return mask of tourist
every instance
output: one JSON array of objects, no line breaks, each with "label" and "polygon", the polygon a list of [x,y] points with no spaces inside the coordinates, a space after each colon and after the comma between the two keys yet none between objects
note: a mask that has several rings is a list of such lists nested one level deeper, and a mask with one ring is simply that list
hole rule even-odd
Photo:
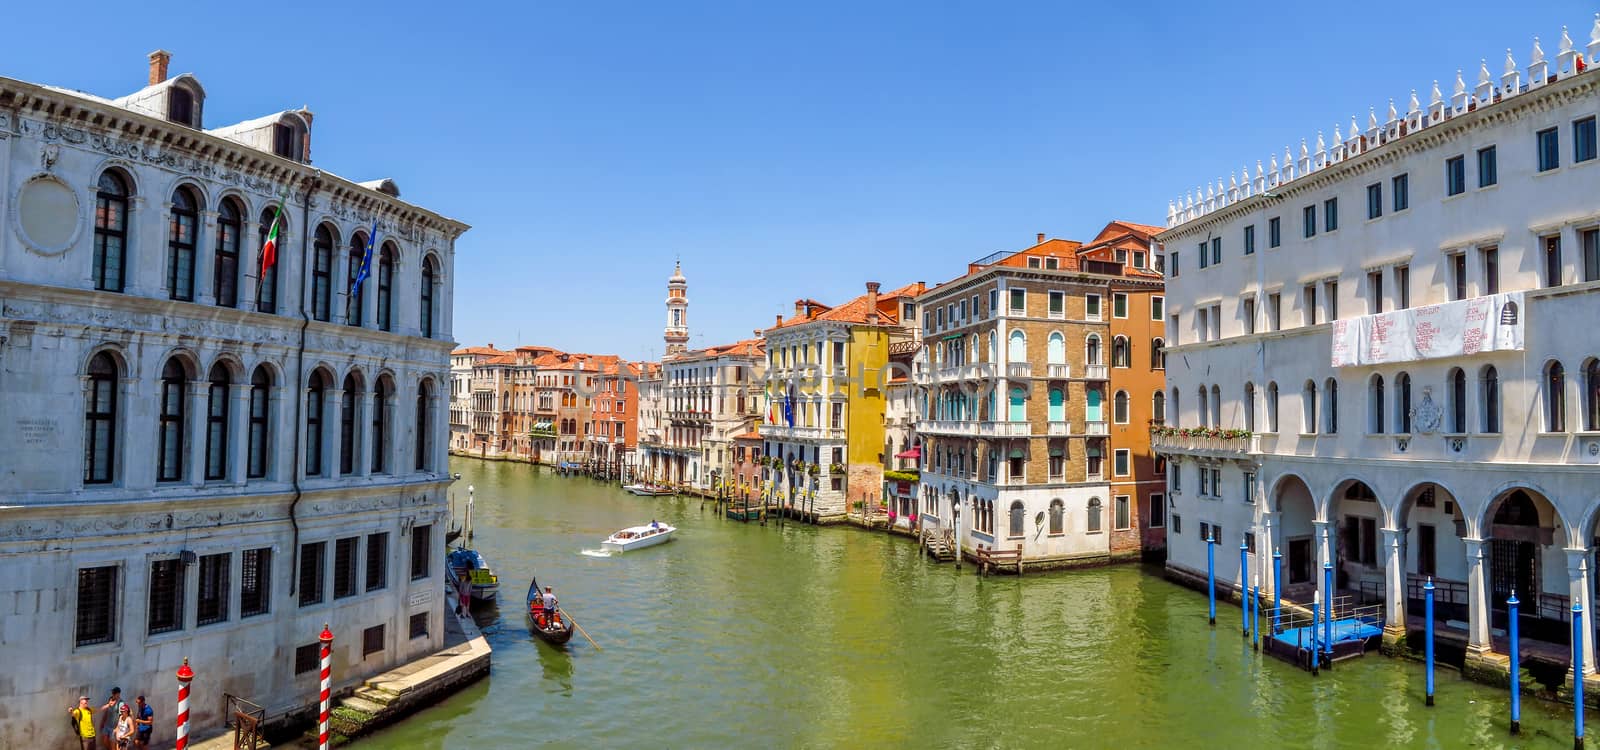
[{"label": "tourist", "polygon": [[107,750],[113,750],[115,744],[113,735],[115,725],[126,703],[122,700],[120,687],[112,687],[108,700],[101,708],[102,712],[97,733],[103,747]]},{"label": "tourist", "polygon": [[135,724],[128,704],[122,703],[119,710],[119,715],[114,729],[115,747],[121,750],[128,750],[133,744],[135,733]]},{"label": "tourist", "polygon": [[555,614],[557,607],[557,599],[553,592],[553,588],[547,585],[542,596],[543,612],[546,628],[555,625]]},{"label": "tourist", "polygon": [[84,695],[79,698],[76,707],[69,709],[69,717],[72,723],[75,734],[79,739],[79,750],[94,750],[96,734],[95,724],[88,696]]},{"label": "tourist", "polygon": [[135,745],[140,750],[148,750],[153,732],[153,710],[146,702],[145,696],[139,695],[136,699],[136,705],[134,709],[134,716],[136,732]]},{"label": "tourist", "polygon": [[653,518],[650,524],[652,531],[659,530],[659,526],[658,522]]}]

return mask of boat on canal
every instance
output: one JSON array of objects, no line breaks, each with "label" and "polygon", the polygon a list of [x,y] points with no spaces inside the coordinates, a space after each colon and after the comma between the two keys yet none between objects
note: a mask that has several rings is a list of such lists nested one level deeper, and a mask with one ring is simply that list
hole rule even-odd
[{"label": "boat on canal", "polygon": [[563,645],[571,639],[574,628],[571,620],[563,616],[558,606],[552,622],[546,620],[539,586],[536,579],[532,579],[527,595],[527,619],[530,632],[553,645]]},{"label": "boat on canal", "polygon": [[673,490],[667,487],[638,483],[624,486],[623,489],[632,494],[640,496],[665,496],[673,494]]},{"label": "boat on canal", "polygon": [[483,601],[493,601],[497,595],[499,583],[498,578],[482,554],[471,547],[473,537],[472,522],[473,500],[474,487],[468,486],[469,497],[466,507],[462,538],[465,542],[447,554],[447,565],[460,580],[469,584],[470,597],[474,600]]},{"label": "boat on canal", "polygon": [[661,544],[671,540],[677,529],[671,525],[653,522],[648,525],[629,527],[616,532],[602,542],[602,549],[613,552],[625,552]]}]

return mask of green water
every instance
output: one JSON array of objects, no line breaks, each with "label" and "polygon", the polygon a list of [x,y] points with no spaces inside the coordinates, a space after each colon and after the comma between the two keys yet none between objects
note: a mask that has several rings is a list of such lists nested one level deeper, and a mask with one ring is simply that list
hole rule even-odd
[{"label": "green water", "polygon": [[[476,542],[502,579],[501,606],[476,613],[495,651],[491,677],[359,744],[364,747],[491,748],[552,744],[570,747],[905,747],[1194,748],[1571,747],[1571,711],[1543,701],[1524,700],[1523,737],[1508,737],[1507,693],[1461,681],[1452,670],[1439,671],[1436,708],[1424,708],[1422,666],[1371,655],[1315,677],[1252,651],[1239,634],[1239,610],[1220,606],[1217,629],[1206,626],[1206,598],[1136,566],[988,579],[923,560],[909,540],[849,528],[745,523],[719,519],[695,499],[639,498],[590,480],[553,477],[523,465],[454,460],[456,500],[476,485]],[[579,637],[560,650],[530,637],[521,610],[529,574],[535,572],[600,645],[600,652]],[[582,555],[613,530],[655,518],[679,526],[678,538],[662,546],[608,558]]]}]

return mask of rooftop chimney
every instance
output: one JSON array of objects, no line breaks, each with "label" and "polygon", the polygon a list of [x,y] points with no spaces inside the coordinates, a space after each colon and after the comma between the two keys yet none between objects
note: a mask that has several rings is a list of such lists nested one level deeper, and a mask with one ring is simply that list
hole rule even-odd
[{"label": "rooftop chimney", "polygon": [[781,314],[775,314],[775,326],[778,326],[782,324],[782,318]]},{"label": "rooftop chimney", "polygon": [[878,305],[880,284],[874,281],[866,282],[868,312],[867,310],[867,322],[875,326],[879,321]]},{"label": "rooftop chimney", "polygon": [[1037,237],[1036,244],[1041,244],[1045,241],[1045,237],[1046,237],[1045,233],[1037,233]]},{"label": "rooftop chimney", "polygon": [[797,319],[803,317],[806,313],[808,307],[803,299],[797,299],[794,303],[794,315]]},{"label": "rooftop chimney", "polygon": [[160,84],[168,78],[168,67],[171,57],[171,53],[159,49],[149,54],[149,76],[148,85]]}]

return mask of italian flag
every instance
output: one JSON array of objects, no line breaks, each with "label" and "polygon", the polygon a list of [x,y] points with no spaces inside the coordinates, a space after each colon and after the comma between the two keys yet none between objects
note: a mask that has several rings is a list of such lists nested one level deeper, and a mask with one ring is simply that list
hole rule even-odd
[{"label": "italian flag", "polygon": [[275,264],[277,244],[282,206],[280,202],[268,235],[261,250],[261,271],[262,275]]}]

